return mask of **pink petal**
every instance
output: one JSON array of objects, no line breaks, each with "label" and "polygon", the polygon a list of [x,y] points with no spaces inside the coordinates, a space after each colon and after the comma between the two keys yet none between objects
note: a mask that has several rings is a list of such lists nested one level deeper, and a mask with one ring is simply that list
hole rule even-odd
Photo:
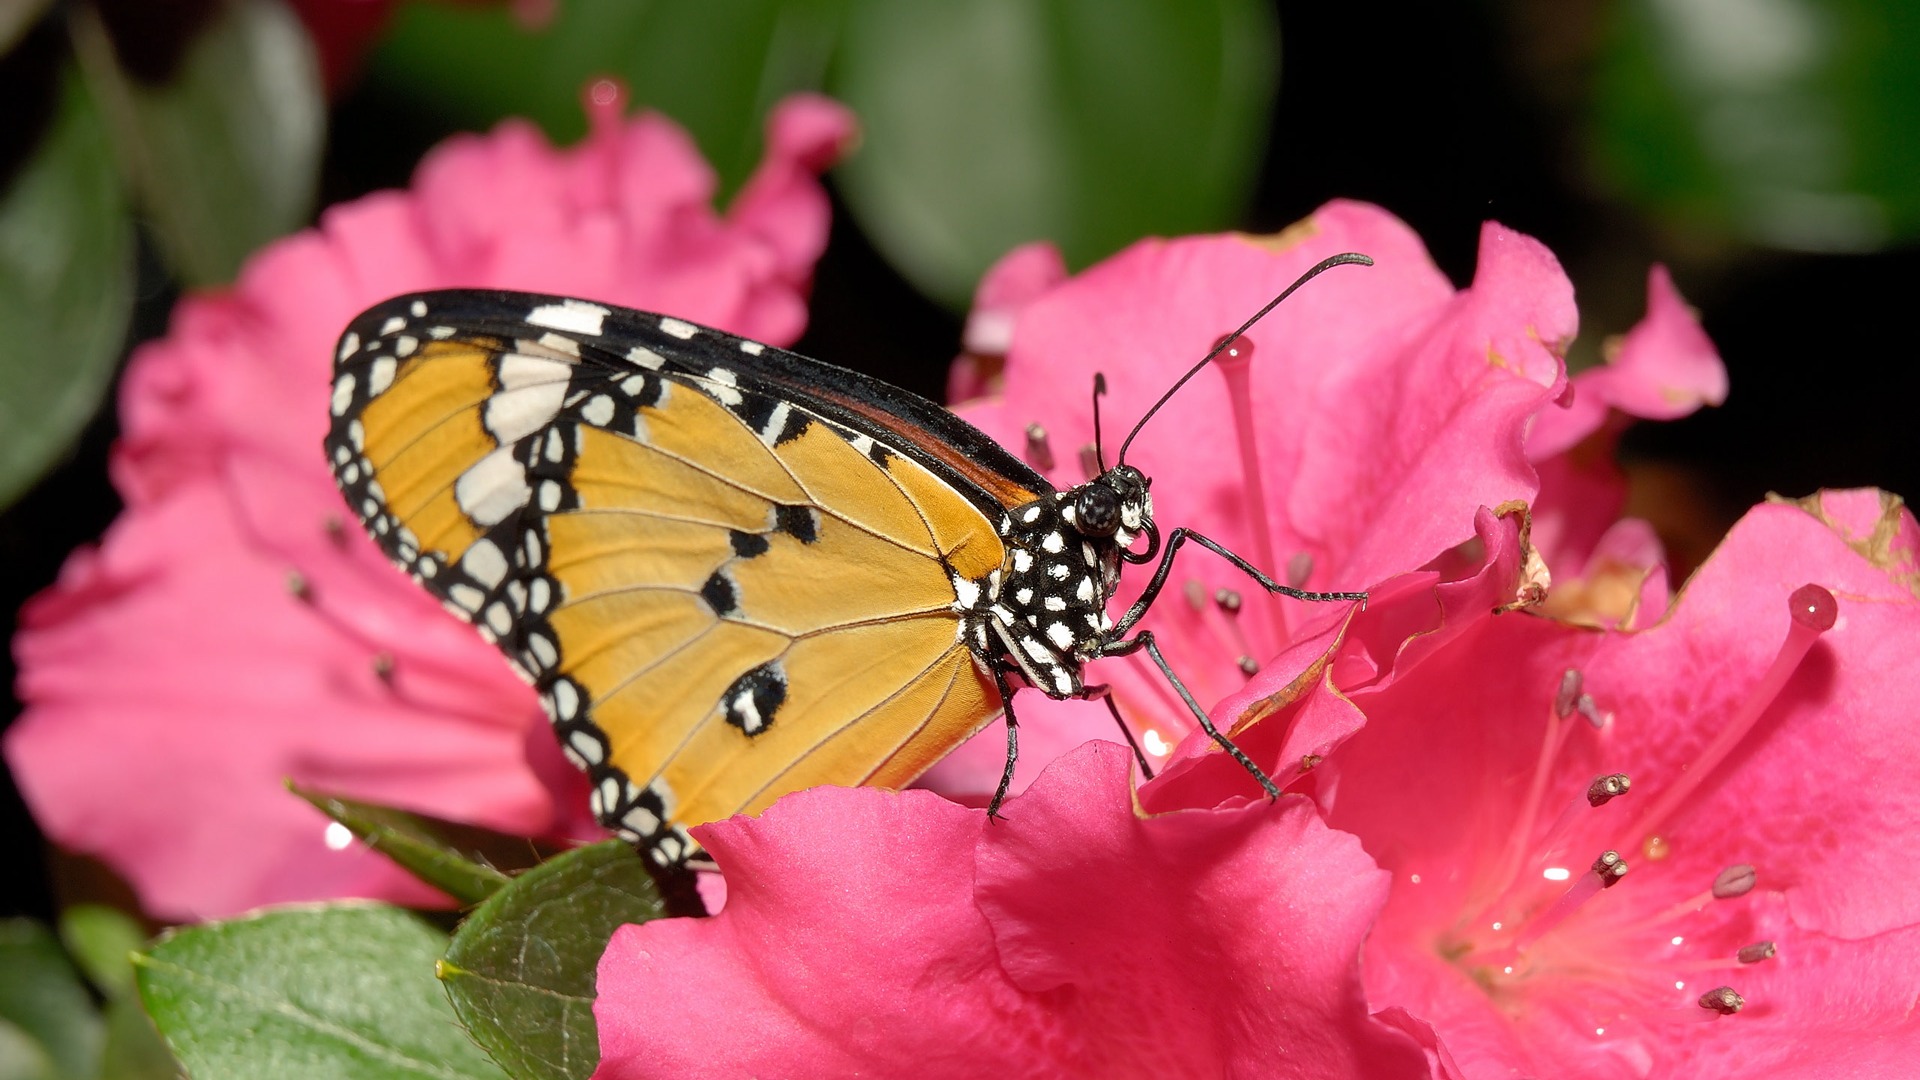
[{"label": "pink petal", "polygon": [[1612,449],[1626,417],[1666,420],[1688,415],[1704,405],[1719,405],[1727,395],[1727,375],[1717,351],[1675,288],[1666,269],[1656,264],[1649,272],[1648,313],[1610,352],[1609,363],[1577,374],[1565,406],[1542,410],[1527,440],[1527,453],[1540,470],[1540,497],[1534,506],[1536,542],[1554,571],[1568,574],[1591,557],[1599,537],[1617,518],[1626,498],[1626,480],[1612,460]]},{"label": "pink petal", "polygon": [[[1355,955],[1381,884],[1351,840],[1325,830],[1304,800],[1142,818],[1128,799],[1130,761],[1122,747],[1094,742],[1051,767],[995,824],[927,794],[819,788],[787,797],[756,821],[738,818],[700,830],[732,888],[726,911],[706,921],[670,920],[621,930],[602,959],[596,1008],[604,1057],[598,1077],[753,1075],[1092,1076],[1120,1075],[1429,1076],[1426,1055],[1404,1026],[1372,1020],[1355,976]],[[722,1006],[730,1018],[726,1039],[689,1041],[683,1033]]]}]

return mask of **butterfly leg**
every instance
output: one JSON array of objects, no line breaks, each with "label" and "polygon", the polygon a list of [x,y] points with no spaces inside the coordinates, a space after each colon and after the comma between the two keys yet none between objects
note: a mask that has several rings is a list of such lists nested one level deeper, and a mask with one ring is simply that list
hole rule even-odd
[{"label": "butterfly leg", "polygon": [[1105,703],[1113,719],[1140,767],[1145,779],[1151,780],[1155,774],[1147,758],[1135,738],[1130,728],[1122,717],[1111,695],[1111,687],[1106,685],[1097,685],[1084,687],[1084,700],[1099,700]]},{"label": "butterfly leg", "polygon": [[1009,791],[1014,775],[1018,753],[1017,724],[1013,707],[1014,694],[1008,679],[1009,669],[1004,665],[996,662],[993,666],[994,675],[1001,698],[1003,715],[1007,733],[1007,753],[1002,776],[987,808],[988,818],[992,820],[999,816],[998,811]]},{"label": "butterfly leg", "polygon": [[1189,539],[1224,559],[1256,581],[1266,591],[1305,601],[1357,601],[1364,605],[1368,595],[1363,592],[1315,592],[1300,590],[1278,583],[1243,558],[1212,539],[1183,527],[1173,529],[1152,578],[1140,596],[1113,628],[1112,637],[1121,638],[1144,616],[1166,583],[1176,554]]},{"label": "butterfly leg", "polygon": [[1202,729],[1238,763],[1250,773],[1271,798],[1278,798],[1280,790],[1273,780],[1234,743],[1212,723],[1211,719],[1173,671],[1158,648],[1151,631],[1143,631],[1130,639],[1109,642],[1101,654],[1107,656],[1126,655],[1144,649],[1154,663],[1190,710]]}]

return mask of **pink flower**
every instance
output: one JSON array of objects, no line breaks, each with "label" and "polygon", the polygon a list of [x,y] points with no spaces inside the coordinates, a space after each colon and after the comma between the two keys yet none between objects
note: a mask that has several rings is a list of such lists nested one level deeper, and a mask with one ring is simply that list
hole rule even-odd
[{"label": "pink flower", "polygon": [[132,881],[151,913],[168,918],[210,917],[273,901],[351,895],[427,900],[424,890],[376,854],[326,843],[324,818],[283,791],[283,780],[529,835],[581,832],[584,783],[560,758],[533,696],[490,647],[392,568],[345,514],[320,453],[333,343],[343,324],[365,306],[404,290],[479,285],[569,293],[676,313],[764,340],[791,342],[805,323],[803,289],[826,237],[827,201],[815,178],[852,134],[849,115],[823,98],[789,99],[770,120],[769,157],[724,217],[710,209],[715,180],[682,131],[656,115],[621,123],[617,91],[594,87],[594,134],[578,148],[557,151],[528,125],[508,122],[489,136],[453,138],[421,163],[412,191],[380,193],[328,210],[320,227],[275,243],[251,259],[232,292],[187,298],[166,337],[137,351],[121,391],[124,436],[112,466],[128,508],[98,549],[76,552],[58,584],[27,607],[16,642],[26,714],[8,734],[4,751],[37,818],[58,843],[100,857]]},{"label": "pink flower", "polygon": [[[1373,621],[1405,636],[1440,625],[1438,583],[1487,578],[1484,566],[1448,554],[1477,535],[1479,510],[1533,500],[1539,483],[1522,449],[1529,423],[1565,393],[1560,351],[1577,329],[1571,286],[1552,255],[1535,241],[1492,224],[1483,232],[1480,271],[1467,290],[1454,290],[1407,227],[1377,207],[1337,201],[1276,238],[1233,235],[1144,242],[1019,306],[1001,395],[962,407],[961,413],[1008,446],[1023,447],[1060,487],[1085,478],[1093,435],[1090,397],[1095,372],[1104,372],[1112,391],[1102,404],[1106,459],[1111,464],[1131,424],[1217,341],[1318,260],[1346,250],[1371,255],[1373,268],[1338,267],[1302,289],[1249,332],[1240,359],[1189,382],[1143,430],[1128,456],[1152,478],[1157,522],[1198,529],[1298,588],[1375,591]],[[1147,620],[1177,671],[1204,705],[1232,698],[1236,717],[1276,687],[1251,687],[1248,674],[1298,646],[1293,678],[1331,645],[1352,605],[1317,605],[1267,597],[1237,569],[1191,547],[1181,557],[1171,587]],[[1195,724],[1144,655],[1096,664],[1089,677],[1112,683],[1124,714],[1138,718],[1148,751],[1164,760]],[[1023,756],[1036,769],[1068,744],[1112,728],[1103,707],[1050,703],[1030,691],[1021,696]],[[992,790],[1004,737],[995,726],[929,773],[930,785],[958,796]],[[1321,752],[1343,733],[1338,723],[1304,741]],[[1516,518],[1498,546],[1520,558]],[[1414,572],[1424,577],[1381,592],[1383,582]]]},{"label": "pink flower", "polygon": [[[1483,230],[1480,267],[1470,287],[1455,291],[1404,225],[1376,207],[1336,201],[1276,238],[1230,236],[1144,242],[1064,284],[1018,294],[1003,387],[996,398],[962,406],[961,413],[1009,446],[1023,447],[1059,486],[1083,479],[1093,432],[1089,401],[1094,372],[1103,371],[1114,391],[1102,405],[1109,463],[1137,416],[1218,339],[1319,259],[1351,249],[1374,257],[1374,268],[1336,268],[1292,297],[1251,330],[1242,360],[1190,382],[1145,428],[1130,454],[1152,478],[1160,526],[1197,528],[1299,588],[1372,591],[1368,610],[1349,625],[1350,605],[1315,605],[1267,596],[1227,563],[1194,548],[1183,554],[1168,592],[1147,620],[1176,669],[1214,716],[1252,725],[1297,693],[1299,679],[1335,678],[1342,687],[1390,677],[1393,666],[1438,645],[1458,617],[1538,594],[1546,581],[1631,561],[1633,587],[1645,589],[1642,617],[1665,607],[1660,546],[1641,522],[1617,522],[1625,481],[1606,460],[1625,415],[1670,418],[1725,397],[1724,367],[1661,269],[1651,278],[1649,314],[1616,352],[1614,363],[1568,382],[1559,356],[1577,329],[1571,283],[1539,243],[1491,223]],[[1095,665],[1090,677],[1109,682],[1152,755],[1211,773],[1199,791],[1165,783],[1142,794],[1152,806],[1193,805],[1250,787],[1243,770],[1188,736],[1196,726],[1149,661],[1138,655]],[[1069,746],[1112,730],[1104,706],[1051,702],[1031,691],[1021,696],[1023,781]],[[1312,714],[1248,737],[1248,751],[1287,774],[1329,752],[1362,718],[1326,702]],[[977,800],[997,782],[1004,736],[997,724],[934,768],[926,782],[937,790]],[[1527,545],[1520,505],[1545,506],[1554,547],[1543,554]],[[989,277],[1025,281],[1036,256],[1023,249]],[[1600,437],[1599,464],[1572,447]],[[1340,639],[1348,642],[1338,669],[1323,663]],[[1580,499],[1605,513],[1579,513]]]},{"label": "pink flower", "polygon": [[[1919,748],[1907,704],[1920,673],[1920,530],[1898,499],[1875,492],[1832,493],[1753,509],[1688,584],[1662,622],[1638,633],[1598,632],[1523,614],[1486,617],[1390,686],[1349,695],[1367,723],[1325,763],[1330,825],[1353,833],[1394,879],[1391,896],[1364,953],[1368,997],[1429,1020],[1467,1077],[1906,1076],[1920,1047],[1920,1021],[1912,1013],[1914,971],[1920,970],[1920,894],[1910,870],[1920,855],[1920,800],[1901,765]],[[1630,790],[1595,809],[1586,798],[1590,783],[1614,773],[1630,777]],[[1611,849],[1631,871],[1605,889],[1589,867]],[[1746,1003],[1739,1015],[1721,1016],[1700,1001],[1725,986]]]},{"label": "pink flower", "polygon": [[694,830],[726,872],[732,889],[726,910],[711,919],[659,921],[618,931],[600,965],[596,1008],[602,1054],[598,1080],[729,1076],[1110,1077],[1143,1076],[1426,1077],[1431,1034],[1404,1013],[1371,1017],[1356,977],[1358,946],[1378,906],[1384,880],[1350,839],[1328,831],[1304,798],[1143,817],[1129,800],[1130,757],[1115,744],[1092,742],[1055,764],[995,822],[929,793],[822,788],[789,796],[755,820],[740,817]]}]

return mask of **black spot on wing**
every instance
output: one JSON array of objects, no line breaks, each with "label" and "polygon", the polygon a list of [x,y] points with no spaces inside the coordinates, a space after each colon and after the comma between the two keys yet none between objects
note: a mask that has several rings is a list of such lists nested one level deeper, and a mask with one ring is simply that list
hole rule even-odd
[{"label": "black spot on wing", "polygon": [[804,410],[797,409],[778,397],[743,390],[738,393],[738,403],[726,406],[738,416],[767,444],[777,446],[803,435],[811,422]]},{"label": "black spot on wing", "polygon": [[738,591],[736,586],[723,568],[714,572],[701,587],[700,596],[716,614],[722,617],[730,616],[738,612]]},{"label": "black spot on wing", "polygon": [[744,558],[758,557],[770,549],[769,542],[765,536],[755,533],[744,532],[737,530],[729,530],[729,537],[732,549],[736,556]]},{"label": "black spot on wing", "polygon": [[775,531],[791,535],[803,543],[812,544],[818,539],[818,521],[815,510],[811,506],[799,505],[778,505],[775,511]]},{"label": "black spot on wing", "polygon": [[768,728],[787,696],[786,675],[776,660],[755,667],[736,679],[722,695],[721,704],[726,721],[749,736],[756,736]]}]

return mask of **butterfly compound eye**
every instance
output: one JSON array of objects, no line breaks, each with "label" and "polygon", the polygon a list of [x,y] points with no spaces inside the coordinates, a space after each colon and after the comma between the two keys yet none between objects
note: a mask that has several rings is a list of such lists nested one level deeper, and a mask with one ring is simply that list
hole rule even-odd
[{"label": "butterfly compound eye", "polygon": [[1121,498],[1112,488],[1100,483],[1089,483],[1081,488],[1076,498],[1074,526],[1084,535],[1098,537],[1109,537],[1115,534],[1121,523]]}]

